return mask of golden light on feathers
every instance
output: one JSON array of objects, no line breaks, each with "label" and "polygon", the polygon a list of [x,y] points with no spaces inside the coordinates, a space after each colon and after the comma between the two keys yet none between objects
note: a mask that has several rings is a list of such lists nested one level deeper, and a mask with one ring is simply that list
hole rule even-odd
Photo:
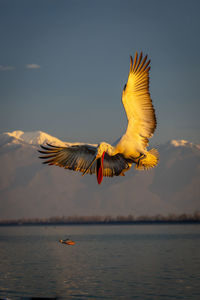
[{"label": "golden light on feathers", "polygon": [[149,79],[150,61],[146,55],[143,59],[142,51],[138,57],[137,51],[134,58],[130,57],[130,68],[127,82],[122,93],[122,102],[124,106],[128,121],[128,125],[125,133],[118,142],[112,145],[102,142],[97,145],[92,144],[74,143],[66,143],[66,147],[52,146],[54,145],[41,146],[43,150],[38,151],[43,155],[39,157],[43,159],[45,164],[60,166],[70,170],[79,171],[85,174],[92,174],[96,173],[98,182],[101,183],[103,176],[124,176],[124,172],[130,169],[134,162],[136,170],[144,170],[155,167],[158,163],[159,155],[156,149],[147,150],[149,139],[152,137],[157,125],[155,112],[149,92]]}]

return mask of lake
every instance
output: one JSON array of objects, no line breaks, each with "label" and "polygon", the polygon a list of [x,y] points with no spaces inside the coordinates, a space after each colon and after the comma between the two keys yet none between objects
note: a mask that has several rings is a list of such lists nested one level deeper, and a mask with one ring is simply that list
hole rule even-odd
[{"label": "lake", "polygon": [[[200,225],[97,225],[65,226],[10,226],[0,227],[0,298],[19,299],[28,299],[32,297],[42,297],[62,299],[121,299],[125,300],[134,299],[146,300],[159,299],[200,299]],[[68,237],[77,243],[73,246],[69,246],[59,243],[59,239],[64,239]]]}]

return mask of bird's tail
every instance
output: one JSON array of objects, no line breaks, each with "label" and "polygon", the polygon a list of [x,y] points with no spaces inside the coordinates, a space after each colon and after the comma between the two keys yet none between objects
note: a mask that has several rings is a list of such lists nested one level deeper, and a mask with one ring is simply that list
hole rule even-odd
[{"label": "bird's tail", "polygon": [[154,167],[158,164],[159,158],[159,154],[157,150],[153,148],[154,149],[152,149],[146,153],[144,158],[139,159],[137,163],[135,165],[135,169],[140,170],[146,170]]}]

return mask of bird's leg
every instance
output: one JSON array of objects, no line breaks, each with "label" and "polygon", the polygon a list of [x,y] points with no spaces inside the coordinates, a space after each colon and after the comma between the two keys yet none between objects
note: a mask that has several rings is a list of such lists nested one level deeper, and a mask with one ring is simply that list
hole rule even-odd
[{"label": "bird's leg", "polygon": [[141,160],[145,158],[146,156],[146,155],[141,153],[139,156],[140,157],[135,158],[138,159],[137,164],[138,167],[139,165]]},{"label": "bird's leg", "polygon": [[139,153],[141,154],[137,157],[134,159],[139,159],[145,154]]}]

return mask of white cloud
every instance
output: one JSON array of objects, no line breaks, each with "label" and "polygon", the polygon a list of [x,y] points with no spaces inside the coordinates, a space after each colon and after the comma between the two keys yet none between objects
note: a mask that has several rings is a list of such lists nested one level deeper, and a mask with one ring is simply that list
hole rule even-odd
[{"label": "white cloud", "polygon": [[0,65],[0,71],[8,71],[13,70],[16,68],[13,66],[6,66]]},{"label": "white cloud", "polygon": [[31,69],[36,69],[40,68],[40,65],[36,64],[28,64],[27,63],[26,68]]}]

